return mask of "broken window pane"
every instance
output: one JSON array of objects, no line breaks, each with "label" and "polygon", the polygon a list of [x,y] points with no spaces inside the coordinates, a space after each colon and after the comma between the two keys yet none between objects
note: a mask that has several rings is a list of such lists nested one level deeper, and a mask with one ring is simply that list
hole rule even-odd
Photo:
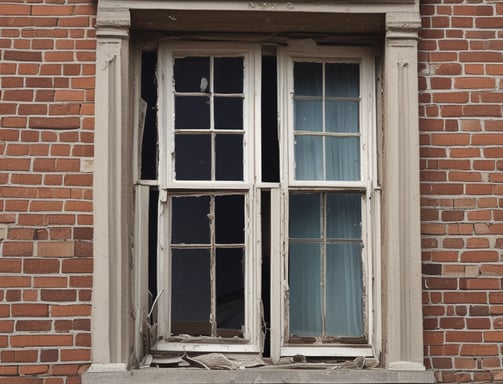
[{"label": "broken window pane", "polygon": [[236,181],[243,180],[243,136],[240,134],[234,135],[222,134],[220,135],[216,135],[216,180],[234,180]]},{"label": "broken window pane", "polygon": [[215,81],[214,88],[214,92],[219,93],[243,93],[243,57],[218,57],[214,59],[214,77]]},{"label": "broken window pane", "polygon": [[174,74],[175,90],[178,92],[209,92],[209,88],[207,86],[210,82],[210,61],[209,57],[187,57],[183,58],[176,58],[174,64]]},{"label": "broken window pane", "polygon": [[211,135],[185,135],[177,134],[175,137],[175,146],[176,150],[175,155],[175,175],[177,180],[211,180]]},{"label": "broken window pane", "polygon": [[241,331],[244,325],[244,248],[217,248],[216,253],[216,319],[219,336],[224,336],[228,337],[237,336],[242,336],[242,332],[225,333],[224,330],[229,329]]},{"label": "broken window pane", "polygon": [[175,129],[210,129],[210,106],[209,97],[199,96],[177,96],[175,99]]},{"label": "broken window pane", "polygon": [[195,336],[204,335],[211,335],[211,327],[210,323],[211,305],[210,264],[210,254],[209,249],[172,249],[172,300],[171,307],[172,329],[172,334],[186,334]]},{"label": "broken window pane", "polygon": [[209,220],[208,215],[210,211],[210,196],[204,196],[196,197],[192,196],[172,197],[172,238],[171,240],[173,244],[210,244],[210,239]]},{"label": "broken window pane", "polygon": [[244,195],[224,195],[220,196],[215,196],[215,242],[218,244],[244,244],[244,224],[245,226],[244,217],[244,202],[245,200]]}]

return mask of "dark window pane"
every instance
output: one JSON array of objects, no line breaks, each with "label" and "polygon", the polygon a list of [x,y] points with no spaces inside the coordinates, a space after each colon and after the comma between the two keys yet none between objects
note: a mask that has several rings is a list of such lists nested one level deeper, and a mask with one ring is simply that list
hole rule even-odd
[{"label": "dark window pane", "polygon": [[319,243],[296,243],[290,242],[289,261],[289,288],[290,318],[289,323],[291,336],[320,336],[322,332],[321,317],[321,310],[320,245]]},{"label": "dark window pane", "polygon": [[291,193],[289,199],[289,238],[320,238],[321,234],[320,205],[320,194],[315,193],[311,194],[303,194]]},{"label": "dark window pane", "polygon": [[322,96],[322,64],[320,63],[294,62],[294,91],[295,95],[310,96]]},{"label": "dark window pane", "polygon": [[277,64],[275,56],[262,56],[262,74],[261,115],[261,129],[262,161],[261,165],[262,173],[262,181],[269,182],[279,182],[279,152],[278,129],[277,100]]},{"label": "dark window pane", "polygon": [[175,97],[175,129],[210,129],[210,103],[208,97],[194,97],[184,96],[184,97]]},{"label": "dark window pane", "polygon": [[209,323],[211,310],[210,261],[209,250],[196,249],[174,249],[172,253],[172,302],[171,306],[172,334],[187,334],[195,336],[211,334],[211,328]]},{"label": "dark window pane", "polygon": [[215,129],[243,129],[243,98],[215,97],[214,102],[214,108]]},{"label": "dark window pane", "polygon": [[214,58],[214,92],[219,93],[243,93],[243,57],[235,57],[231,58],[227,57],[228,58]]},{"label": "dark window pane", "polygon": [[175,59],[174,72],[175,88],[177,92],[209,92],[208,84],[210,83],[210,61],[208,57],[187,57],[183,58]]},{"label": "dark window pane", "polygon": [[326,298],[327,302],[326,325],[326,331],[328,335],[335,336],[345,336],[358,337],[363,335],[362,304],[363,306],[362,287],[362,274],[361,245],[353,243],[327,245],[327,283]]},{"label": "dark window pane", "polygon": [[215,226],[216,244],[240,244],[244,243],[244,195],[224,195],[224,196],[215,196]]},{"label": "dark window pane", "polygon": [[211,180],[211,135],[183,135],[177,134],[175,137],[175,174],[177,180]]},{"label": "dark window pane", "polygon": [[171,242],[174,244],[196,244],[210,244],[210,235],[208,214],[210,210],[210,196],[184,196],[182,197],[172,197],[172,238]]},{"label": "dark window pane", "polygon": [[216,317],[218,329],[233,329],[241,330],[244,323],[244,251],[241,247],[236,249],[217,249],[216,254]]},{"label": "dark window pane", "polygon": [[326,64],[326,93],[328,97],[359,97],[359,64],[350,64],[334,63],[332,64]]},{"label": "dark window pane", "polygon": [[233,180],[238,181],[243,180],[243,138],[241,134],[237,135],[224,135],[216,135],[216,180]]}]

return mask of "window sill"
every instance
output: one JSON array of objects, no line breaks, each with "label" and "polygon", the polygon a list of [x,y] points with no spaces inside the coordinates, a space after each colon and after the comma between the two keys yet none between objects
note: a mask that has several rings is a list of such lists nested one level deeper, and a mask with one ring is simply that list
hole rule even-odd
[{"label": "window sill", "polygon": [[271,368],[250,368],[239,370],[210,370],[187,368],[150,368],[118,372],[87,372],[83,374],[82,384],[98,384],[102,383],[111,384],[177,384],[190,383],[194,384],[213,383],[223,384],[228,383],[308,383],[313,384],[336,383],[342,384],[359,383],[434,383],[434,376],[432,371],[407,371],[376,369],[350,370],[346,369],[330,370],[325,369],[319,370]]}]

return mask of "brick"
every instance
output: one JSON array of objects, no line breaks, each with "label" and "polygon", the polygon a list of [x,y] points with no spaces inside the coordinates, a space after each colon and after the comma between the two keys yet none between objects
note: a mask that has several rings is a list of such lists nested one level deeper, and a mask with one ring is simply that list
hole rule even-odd
[{"label": "brick", "polygon": [[52,321],[50,320],[17,320],[16,323],[16,331],[26,331],[30,332],[37,331],[50,331],[52,328]]},{"label": "brick", "polygon": [[45,317],[49,315],[48,308],[48,304],[12,304],[11,307],[13,317]]},{"label": "brick", "polygon": [[46,346],[69,346],[73,345],[73,335],[44,334],[44,335],[35,334],[28,335],[14,335],[10,337],[12,347],[23,347]]},{"label": "brick", "polygon": [[37,129],[60,129],[64,130],[69,129],[76,129],[80,127],[80,119],[77,117],[30,117],[29,122],[29,127]]},{"label": "brick", "polygon": [[40,242],[38,245],[38,256],[45,257],[70,257],[74,256],[74,242]]}]

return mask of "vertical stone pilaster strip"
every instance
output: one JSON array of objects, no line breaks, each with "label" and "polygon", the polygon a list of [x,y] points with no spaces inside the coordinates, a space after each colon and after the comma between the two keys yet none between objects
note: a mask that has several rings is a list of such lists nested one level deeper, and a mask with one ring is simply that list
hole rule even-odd
[{"label": "vertical stone pilaster strip", "polygon": [[386,368],[404,370],[424,370],[423,355],[421,284],[420,200],[419,187],[419,142],[418,109],[417,48],[418,31],[420,27],[420,15],[415,13],[388,13],[386,20],[386,29],[384,83],[384,120],[383,137],[384,141],[383,226],[383,299],[385,315],[383,336],[385,341],[384,360]]}]

